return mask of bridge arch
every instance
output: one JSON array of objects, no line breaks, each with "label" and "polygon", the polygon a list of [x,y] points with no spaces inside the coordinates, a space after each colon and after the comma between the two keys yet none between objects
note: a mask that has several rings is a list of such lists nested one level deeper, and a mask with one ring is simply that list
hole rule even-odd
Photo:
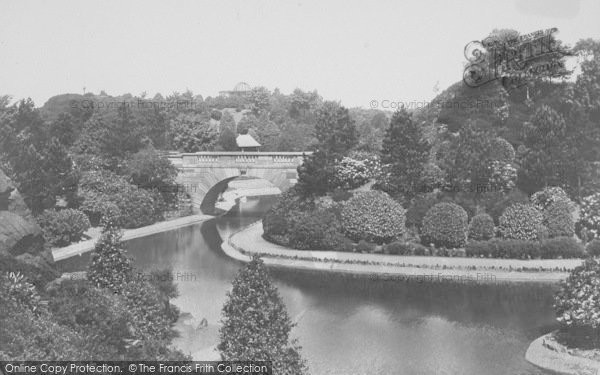
[{"label": "bridge arch", "polygon": [[177,181],[190,195],[194,208],[199,209],[206,195],[211,188],[223,181],[242,176],[258,178],[268,181],[283,192],[297,182],[297,167],[302,164],[304,153],[300,152],[200,152],[198,153],[170,153],[167,157],[179,170]]}]

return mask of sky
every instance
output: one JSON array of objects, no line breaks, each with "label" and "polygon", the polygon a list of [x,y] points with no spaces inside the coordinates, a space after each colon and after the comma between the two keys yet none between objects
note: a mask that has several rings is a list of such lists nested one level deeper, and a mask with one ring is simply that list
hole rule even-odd
[{"label": "sky", "polygon": [[559,28],[558,38],[570,45],[583,38],[600,39],[600,0],[488,0],[432,1],[367,0],[269,1],[255,0],[233,1],[80,0],[76,1],[0,0],[0,95],[10,95],[15,99],[31,97],[39,107],[49,98],[57,94],[107,91],[110,95],[147,93],[150,98],[159,91],[162,95],[190,90],[205,97],[218,95],[219,91],[230,90],[240,81],[289,94],[296,88],[311,91],[316,89],[326,100],[339,100],[344,106],[369,108],[371,101],[419,102],[431,100],[437,92],[462,79],[465,45],[473,40],[482,40],[493,28],[512,28],[524,34],[542,29]]}]

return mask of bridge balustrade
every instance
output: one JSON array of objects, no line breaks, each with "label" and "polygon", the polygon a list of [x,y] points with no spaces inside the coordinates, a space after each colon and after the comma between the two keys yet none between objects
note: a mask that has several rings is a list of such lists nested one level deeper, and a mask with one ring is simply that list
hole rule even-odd
[{"label": "bridge balustrade", "polygon": [[239,164],[248,165],[262,165],[277,164],[275,165],[290,164],[297,165],[302,163],[302,152],[211,152],[183,153],[169,152],[164,155],[177,167],[184,167],[197,166],[202,167],[231,165],[231,166]]}]

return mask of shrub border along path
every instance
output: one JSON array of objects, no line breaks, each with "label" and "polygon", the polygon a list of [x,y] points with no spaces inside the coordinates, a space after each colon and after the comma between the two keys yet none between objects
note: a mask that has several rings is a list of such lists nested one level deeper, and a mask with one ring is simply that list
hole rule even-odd
[{"label": "shrub border along path", "polygon": [[434,281],[452,281],[461,280],[485,283],[524,282],[535,282],[554,283],[568,276],[569,271],[582,264],[583,259],[552,259],[530,260],[475,258],[460,258],[349,253],[342,252],[297,250],[291,249],[269,242],[262,237],[262,222],[259,221],[233,234],[222,243],[222,248],[227,255],[235,259],[246,262],[255,254],[262,256],[266,265],[297,269],[366,275],[381,279],[392,278],[408,281],[415,276],[427,280],[428,275]]}]

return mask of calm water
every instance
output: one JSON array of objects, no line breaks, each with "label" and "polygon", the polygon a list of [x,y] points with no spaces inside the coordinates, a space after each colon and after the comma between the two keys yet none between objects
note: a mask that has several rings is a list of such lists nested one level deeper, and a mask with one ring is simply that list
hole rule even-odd
[{"label": "calm water", "polygon": [[[298,323],[292,335],[298,337],[312,374],[354,374],[358,375],[393,374],[417,375],[422,374],[484,375],[489,374],[544,374],[524,360],[525,351],[533,339],[555,328],[552,306],[552,289],[548,286],[525,285],[515,286],[498,286],[416,283],[404,283],[397,281],[373,281],[343,276],[322,276],[309,272],[273,271],[273,276],[291,315]],[[181,296],[173,302],[183,311],[191,313],[197,320],[207,318],[209,329],[187,332],[186,337],[191,352],[215,342],[216,325],[231,281],[241,264],[226,257],[220,250],[221,238],[258,219],[273,202],[272,196],[249,200],[225,216],[199,225],[128,242],[128,252],[140,269],[173,268]],[[84,255],[61,262],[60,266],[67,270],[82,269],[90,257]]]}]

